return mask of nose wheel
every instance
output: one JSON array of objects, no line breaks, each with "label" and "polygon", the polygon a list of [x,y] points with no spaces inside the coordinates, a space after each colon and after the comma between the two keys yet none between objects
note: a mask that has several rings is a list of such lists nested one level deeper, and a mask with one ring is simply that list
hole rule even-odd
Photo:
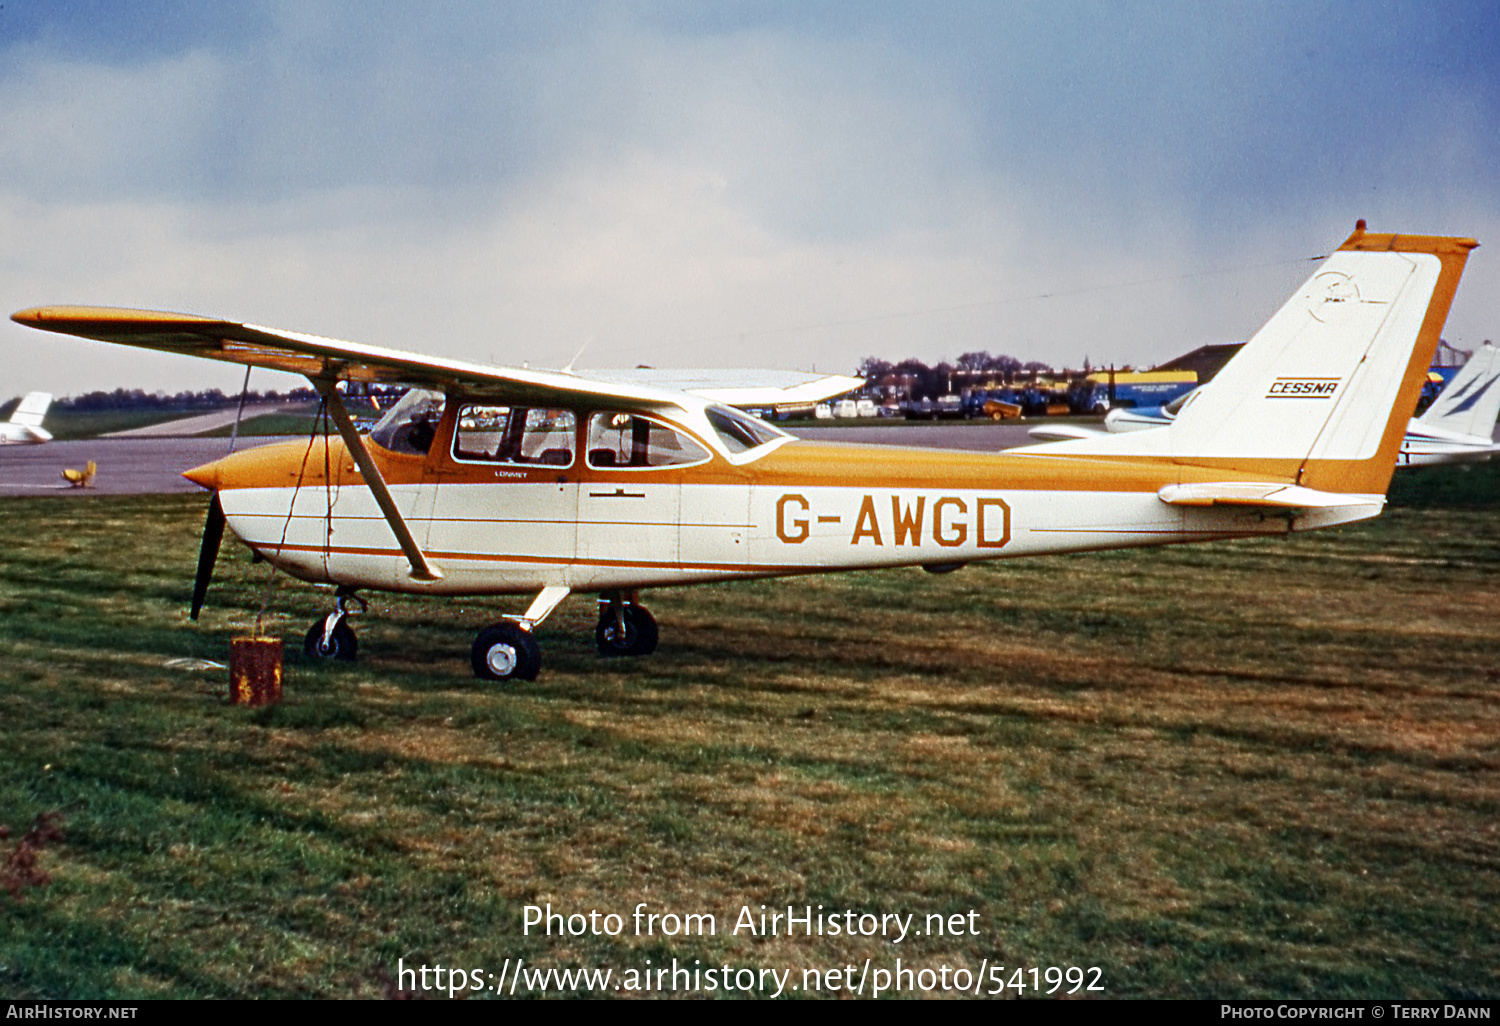
[{"label": "nose wheel", "polygon": [[531,632],[519,623],[511,621],[502,621],[480,631],[471,650],[472,667],[476,678],[492,680],[535,680],[541,665],[540,649]]},{"label": "nose wheel", "polygon": [[336,610],[312,624],[304,638],[304,652],[310,659],[349,662],[356,661],[358,650],[357,637],[348,622],[350,604],[357,605],[362,612],[367,605],[352,592],[341,592],[336,596]]},{"label": "nose wheel", "polygon": [[503,681],[518,680],[531,681],[536,679],[541,666],[540,649],[532,632],[571,591],[565,586],[549,586],[542,589],[523,615],[511,616],[480,631],[471,649],[471,661],[474,674],[478,679]]},{"label": "nose wheel", "polygon": [[608,657],[649,655],[656,650],[659,636],[658,625],[651,613],[645,607],[616,595],[600,600],[600,615],[596,630],[596,647],[601,656]]}]

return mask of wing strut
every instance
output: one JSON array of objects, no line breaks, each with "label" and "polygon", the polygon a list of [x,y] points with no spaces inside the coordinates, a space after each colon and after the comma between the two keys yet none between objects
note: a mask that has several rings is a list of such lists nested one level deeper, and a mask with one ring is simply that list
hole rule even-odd
[{"label": "wing strut", "polygon": [[336,387],[336,380],[309,376],[309,380],[326,402],[326,407],[339,431],[347,449],[359,467],[365,483],[370,489],[411,566],[410,576],[415,580],[426,581],[442,580],[443,575],[426,557],[417,544],[398,508],[373,458],[349,416]]}]

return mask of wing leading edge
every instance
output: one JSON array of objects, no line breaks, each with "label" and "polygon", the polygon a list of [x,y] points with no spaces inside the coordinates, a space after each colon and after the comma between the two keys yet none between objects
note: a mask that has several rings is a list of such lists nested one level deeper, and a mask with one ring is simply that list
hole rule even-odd
[{"label": "wing leading edge", "polygon": [[319,379],[414,385],[445,390],[456,388],[471,394],[502,396],[512,401],[548,405],[577,401],[604,408],[649,405],[681,405],[682,394],[646,385],[595,381],[565,373],[493,367],[259,326],[191,315],[121,308],[64,306],[25,309],[12,315],[11,320],[30,327],[95,340],[282,371]]}]

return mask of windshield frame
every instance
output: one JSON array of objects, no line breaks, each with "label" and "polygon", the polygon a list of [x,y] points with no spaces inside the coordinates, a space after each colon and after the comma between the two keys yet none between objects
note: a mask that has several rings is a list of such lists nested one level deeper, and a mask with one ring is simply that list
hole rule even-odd
[{"label": "windshield frame", "polygon": [[772,437],[755,447],[740,451],[732,449],[709,417],[707,411],[713,409],[728,411],[734,419],[751,418],[750,414],[722,403],[705,402],[700,406],[680,408],[676,417],[669,418],[688,430],[702,443],[734,466],[742,466],[759,460],[784,445],[798,441],[798,437],[758,418],[753,418],[757,429],[769,433]]}]

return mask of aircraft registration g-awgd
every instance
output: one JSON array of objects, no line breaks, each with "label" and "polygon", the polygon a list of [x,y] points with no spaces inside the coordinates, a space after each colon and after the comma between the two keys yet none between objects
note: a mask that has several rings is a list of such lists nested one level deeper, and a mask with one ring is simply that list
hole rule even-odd
[{"label": "aircraft registration g-awgd", "polygon": [[[201,317],[109,308],[49,307],[16,313],[19,323],[71,335],[304,374],[322,395],[341,439],[287,443],[241,452],[187,472],[190,479],[213,492],[192,612],[202,604],[224,523],[251,549],[302,580],[338,586],[336,609],[307,632],[309,652],[350,659],[357,642],[344,617],[346,600],[361,588],[440,595],[534,593],[527,612],[483,628],[472,648],[472,668],[481,679],[534,679],[541,661],[532,630],[571,592],[601,596],[596,642],[602,654],[647,654],[657,646],[657,624],[637,599],[642,588],[916,564],[940,570],[980,560],[1288,533],[1362,520],[1380,513],[1404,433],[1474,240],[1365,232],[1363,223],[1167,428],[989,454],[803,441],[709,398],[640,384],[593,380],[569,373],[494,368]],[[351,423],[337,387],[339,381],[403,383],[414,387],[365,437]]]}]

